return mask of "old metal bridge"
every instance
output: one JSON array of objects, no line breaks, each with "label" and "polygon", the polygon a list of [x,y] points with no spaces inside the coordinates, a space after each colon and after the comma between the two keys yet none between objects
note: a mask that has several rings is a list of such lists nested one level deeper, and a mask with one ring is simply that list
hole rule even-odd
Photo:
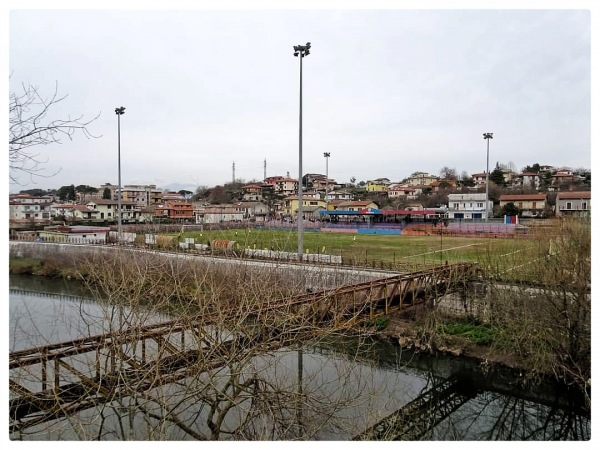
[{"label": "old metal bridge", "polygon": [[[261,346],[261,350],[268,351],[292,344],[298,337],[290,334],[273,339],[274,332],[262,318],[277,316],[269,313],[294,310],[296,316],[316,323],[341,328],[423,302],[463,288],[476,272],[476,265],[461,263],[366,282],[277,300],[269,300],[250,310],[213,311],[195,320],[176,320],[139,327],[119,328],[112,332],[9,353],[9,412],[11,433],[72,414],[89,408],[226,365],[232,350],[242,357],[254,347],[251,343]],[[212,324],[220,323],[218,317],[253,316],[259,325],[257,333],[233,334],[224,340]]]}]

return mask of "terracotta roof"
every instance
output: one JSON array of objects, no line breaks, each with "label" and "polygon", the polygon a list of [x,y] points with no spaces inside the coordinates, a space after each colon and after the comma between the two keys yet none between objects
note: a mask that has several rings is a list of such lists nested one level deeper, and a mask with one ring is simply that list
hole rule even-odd
[{"label": "terracotta roof", "polygon": [[557,196],[560,199],[591,199],[591,191],[571,191],[567,192],[559,192]]},{"label": "terracotta roof", "polygon": [[506,201],[519,200],[523,201],[530,200],[546,200],[547,197],[546,194],[514,194],[512,195],[501,195],[499,198],[500,201]]}]

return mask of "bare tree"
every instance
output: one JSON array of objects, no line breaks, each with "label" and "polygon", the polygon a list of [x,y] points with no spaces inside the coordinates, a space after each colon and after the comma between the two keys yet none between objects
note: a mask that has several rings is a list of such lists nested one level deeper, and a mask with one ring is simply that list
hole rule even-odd
[{"label": "bare tree", "polygon": [[448,179],[457,180],[458,178],[457,172],[455,168],[451,168],[447,166],[444,166],[440,171],[440,175],[442,179]]},{"label": "bare tree", "polygon": [[19,174],[26,174],[33,178],[34,176],[45,177],[55,176],[58,171],[45,176],[43,166],[48,160],[33,149],[38,146],[60,143],[62,138],[72,139],[79,130],[86,138],[95,137],[87,128],[100,114],[90,120],[84,120],[82,115],[76,118],[54,119],[48,117],[53,107],[65,99],[67,95],[59,96],[57,83],[53,93],[48,97],[43,96],[37,87],[30,84],[22,84],[22,92],[11,92],[9,99],[9,157],[10,181],[18,184]]}]

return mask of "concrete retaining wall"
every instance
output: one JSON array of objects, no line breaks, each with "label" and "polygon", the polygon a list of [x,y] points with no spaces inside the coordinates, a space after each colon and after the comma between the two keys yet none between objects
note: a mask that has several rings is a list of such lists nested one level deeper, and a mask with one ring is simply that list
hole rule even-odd
[{"label": "concrete retaining wall", "polygon": [[50,258],[51,257],[59,259],[63,258],[80,257],[86,254],[108,254],[116,252],[127,252],[154,255],[179,261],[194,261],[201,262],[207,265],[207,270],[227,269],[234,270],[242,276],[246,273],[274,273],[284,276],[287,281],[302,291],[331,289],[347,285],[360,283],[375,279],[379,279],[397,275],[397,272],[374,270],[361,270],[339,267],[324,266],[316,264],[300,264],[288,262],[254,260],[250,259],[222,258],[202,256],[185,253],[173,253],[154,251],[129,247],[105,246],[93,246],[31,242],[9,241],[9,252],[11,257]]}]

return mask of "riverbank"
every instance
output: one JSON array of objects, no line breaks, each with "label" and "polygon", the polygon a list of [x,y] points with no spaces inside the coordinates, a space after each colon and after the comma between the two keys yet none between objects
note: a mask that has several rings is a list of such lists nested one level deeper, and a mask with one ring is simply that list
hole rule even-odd
[{"label": "riverbank", "polygon": [[[434,355],[439,354],[467,358],[478,361],[481,365],[489,367],[494,366],[513,370],[526,371],[534,370],[523,358],[516,355],[501,351],[489,345],[479,345],[468,339],[457,336],[431,332],[424,336],[422,325],[414,318],[406,318],[406,311],[394,313],[389,316],[389,322],[385,329],[377,332],[377,337],[383,341],[396,345],[404,349]],[[408,314],[420,315],[413,311]],[[424,308],[421,306],[416,306],[415,309]]]},{"label": "riverbank", "polygon": [[[488,346],[478,345],[467,339],[433,332],[428,334],[427,339],[424,338],[422,327],[419,322],[427,312],[423,305],[418,305],[408,310],[398,311],[388,316],[389,321],[384,328],[374,332],[378,339],[400,347],[404,349],[433,355],[441,354],[464,357],[477,360],[482,364],[502,366],[511,369],[530,370],[521,358],[495,350]],[[13,274],[66,279],[71,280],[78,278],[71,268],[62,268],[55,264],[31,259],[25,260],[11,260],[9,273]]]}]

